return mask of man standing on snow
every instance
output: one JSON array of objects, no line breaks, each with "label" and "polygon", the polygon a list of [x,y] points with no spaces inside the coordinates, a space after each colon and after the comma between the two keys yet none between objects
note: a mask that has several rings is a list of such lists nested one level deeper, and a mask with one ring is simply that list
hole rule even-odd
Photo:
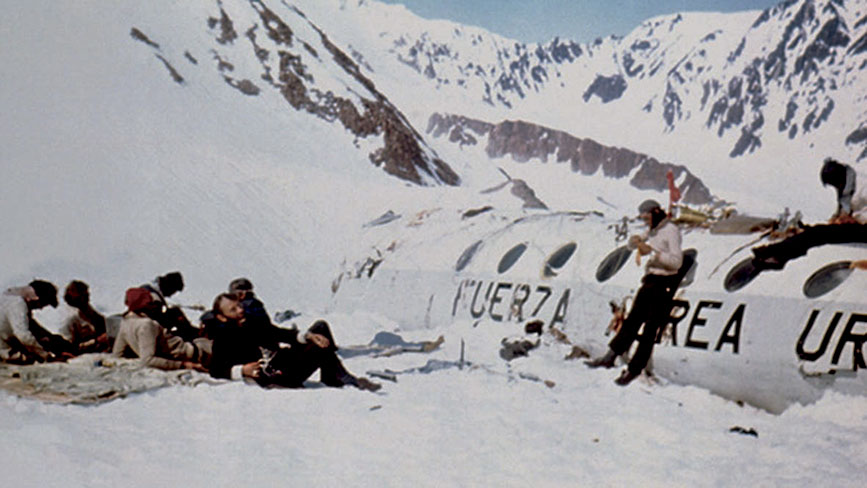
[{"label": "man standing on snow", "polygon": [[633,302],[632,307],[615,337],[609,342],[609,351],[603,356],[585,363],[592,368],[602,367],[613,368],[616,357],[627,352],[638,334],[640,328],[644,324],[644,330],[639,339],[639,345],[628,366],[615,381],[619,385],[625,386],[638,376],[645,367],[652,353],[658,330],[667,323],[670,314],[673,296],[678,284],[678,273],[683,261],[680,229],[670,221],[658,202],[646,199],[639,207],[640,216],[650,228],[644,236],[633,235],[627,243],[630,249],[637,250],[640,256],[651,255],[646,265],[644,278]]},{"label": "man standing on snow", "polygon": [[40,280],[34,280],[27,286],[7,289],[0,297],[0,360],[13,362],[28,363],[51,359],[51,354],[40,343],[31,330],[32,318],[32,311],[50,305],[55,308],[58,304],[56,287],[51,283]]},{"label": "man standing on snow", "polygon": [[381,386],[363,377],[355,377],[345,369],[336,354],[337,348],[328,324],[320,320],[313,324],[301,338],[297,329],[284,329],[279,327],[252,323],[248,324],[243,305],[235,294],[224,293],[216,297],[213,306],[214,317],[223,324],[214,340],[210,372],[213,377],[236,380],[252,379],[262,386],[303,387],[303,382],[318,369],[320,373],[320,381],[327,386],[338,387],[349,385],[376,392]]}]

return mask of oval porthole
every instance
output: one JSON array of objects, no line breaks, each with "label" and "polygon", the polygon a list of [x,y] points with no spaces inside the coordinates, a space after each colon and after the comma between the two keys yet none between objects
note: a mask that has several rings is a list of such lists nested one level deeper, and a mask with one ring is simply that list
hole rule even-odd
[{"label": "oval porthole", "polygon": [[753,258],[750,257],[743,260],[737,264],[729,271],[724,280],[724,287],[726,291],[733,292],[742,288],[752,281],[761,272],[753,265]]},{"label": "oval porthole", "polygon": [[607,255],[602,261],[598,267],[596,273],[596,277],[597,281],[602,282],[606,281],[619,271],[619,270],[625,265],[633,251],[624,245],[616,249]]},{"label": "oval porthole", "polygon": [[694,281],[697,270],[697,250],[693,248],[683,251],[683,261],[679,273],[683,276],[678,287],[685,287],[689,285]]},{"label": "oval porthole", "polygon": [[829,264],[821,268],[812,274],[805,282],[803,288],[804,295],[809,298],[817,298],[831,291],[836,288],[846,280],[853,272],[850,261],[842,261]]},{"label": "oval porthole", "polygon": [[464,251],[458,259],[455,266],[455,270],[459,272],[463,270],[467,266],[481,246],[483,241],[479,240],[474,243],[464,250]]},{"label": "oval porthole", "polygon": [[503,273],[512,267],[527,249],[527,243],[525,242],[517,245],[510,249],[501,259],[498,265],[498,273]]},{"label": "oval porthole", "polygon": [[564,266],[572,256],[577,248],[577,245],[574,241],[559,248],[547,259],[543,273],[546,276],[556,276],[558,270]]}]

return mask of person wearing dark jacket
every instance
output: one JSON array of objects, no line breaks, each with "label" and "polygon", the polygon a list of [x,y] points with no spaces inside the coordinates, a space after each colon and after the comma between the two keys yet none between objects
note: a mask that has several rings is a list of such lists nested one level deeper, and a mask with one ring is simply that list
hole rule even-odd
[{"label": "person wearing dark jacket", "polygon": [[754,247],[752,264],[757,271],[780,270],[784,268],[787,262],[804,256],[810,249],[830,244],[867,243],[867,174],[857,172],[850,166],[829,158],[824,161],[820,174],[822,185],[834,187],[837,195],[837,209],[827,224],[807,225],[798,229],[796,234],[786,237],[780,241],[765,245]]},{"label": "person wearing dark jacket", "polygon": [[152,318],[173,335],[180,337],[187,341],[192,341],[199,335],[199,331],[194,327],[181,309],[168,303],[166,298],[184,290],[184,282],[182,274],[178,270],[156,277],[153,282],[144,284],[140,286],[150,292],[155,302],[162,305],[151,312]]},{"label": "person wearing dark jacket", "polygon": [[362,377],[355,377],[345,369],[336,354],[337,348],[328,324],[320,320],[313,324],[302,337],[296,329],[285,329],[253,320],[248,323],[243,306],[235,294],[224,293],[216,297],[213,306],[213,318],[223,324],[215,336],[210,367],[212,377],[236,380],[250,379],[263,386],[276,386],[298,388],[318,369],[320,373],[320,381],[327,386],[338,387],[349,385],[373,391],[378,390],[380,385]]},{"label": "person wearing dark jacket", "polygon": [[645,236],[631,236],[628,246],[638,250],[639,256],[650,255],[641,286],[636,294],[632,307],[616,335],[609,343],[609,349],[604,356],[585,362],[592,368],[601,367],[610,368],[614,366],[616,357],[627,352],[638,335],[639,330],[644,324],[644,330],[639,339],[639,345],[628,366],[615,381],[618,385],[625,386],[638,376],[645,367],[650,358],[656,340],[657,332],[668,320],[671,309],[672,299],[680,278],[678,272],[683,262],[683,254],[681,246],[682,237],[678,227],[668,219],[665,212],[658,203],[649,199],[639,206],[639,213],[650,229]]}]

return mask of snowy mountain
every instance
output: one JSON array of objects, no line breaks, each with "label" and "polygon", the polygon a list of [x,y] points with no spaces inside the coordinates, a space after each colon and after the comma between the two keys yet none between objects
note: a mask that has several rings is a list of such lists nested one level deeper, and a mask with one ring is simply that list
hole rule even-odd
[{"label": "snowy mountain", "polygon": [[[729,401],[696,387],[641,381],[624,390],[609,375],[565,360],[565,344],[547,345],[530,357],[507,364],[499,355],[500,339],[518,329],[490,321],[458,319],[437,329],[413,330],[374,312],[390,305],[411,307],[396,295],[341,314],[327,309],[336,273],[372,274],[387,253],[418,266],[440,266],[423,257],[442,253],[452,264],[469,235],[517,222],[591,219],[603,237],[577,253],[612,244],[614,231],[603,224],[631,214],[644,197],[664,198],[657,184],[661,168],[672,168],[685,194],[731,199],[733,187],[743,193],[778,175],[780,163],[763,175],[714,172],[714,151],[732,166],[768,148],[769,121],[757,133],[764,145],[732,160],[728,155],[744,121],[718,135],[704,124],[722,91],[697,116],[693,85],[677,85],[682,110],[669,131],[657,102],[649,113],[641,109],[657,93],[641,90],[636,79],[659,84],[671,58],[651,77],[648,67],[629,78],[621,97],[603,101],[620,90],[614,56],[625,40],[605,39],[591,46],[556,41],[541,47],[547,63],[536,63],[534,53],[498,83],[515,58],[513,41],[449,22],[424,22],[399,6],[334,0],[80,1],[31,0],[5,3],[0,25],[0,289],[43,277],[62,287],[72,278],[89,282],[95,307],[106,314],[123,311],[123,291],[173,269],[183,271],[187,288],[170,301],[207,304],[235,277],[248,276],[271,313],[293,308],[302,327],[320,315],[330,322],[341,347],[367,344],[379,331],[398,332],[408,341],[446,339],[432,352],[347,358],[345,364],[354,374],[377,370],[396,373],[377,394],[350,389],[267,390],[240,382],[220,383],[188,371],[175,377],[187,385],[161,388],[98,405],[56,405],[0,391],[0,468],[12,486],[251,486],[528,486],[619,485],[670,486],[819,485],[858,486],[867,451],[867,399],[830,392],[815,405],[794,406],[779,416]],[[780,139],[803,145],[848,124],[840,112],[861,110],[855,100],[840,95],[856,91],[858,70],[850,72],[851,84],[826,85],[836,107],[820,125],[803,134],[804,101]],[[459,63],[408,51],[421,38],[452,42],[452,35],[465,43],[450,53],[463,57],[475,40],[482,69],[467,69],[463,87],[449,73]],[[603,159],[556,165],[540,164],[553,148],[598,148]],[[644,160],[653,186],[640,190],[630,184],[645,168],[636,164],[621,178],[607,178],[606,168]],[[846,4],[851,55],[863,45]],[[805,193],[784,188],[766,197],[775,205]],[[771,26],[801,3],[771,11],[761,30]],[[57,326],[57,309],[35,314],[48,329]],[[476,138],[476,145],[449,142],[445,134]],[[750,26],[759,13],[727,17],[727,28],[746,17]],[[421,133],[436,113],[456,114]],[[398,51],[391,31],[405,34],[405,51]],[[860,351],[851,314],[852,354]],[[356,265],[348,257],[368,254],[376,258]],[[784,155],[801,158],[806,150],[795,146]],[[494,232],[484,238],[512,239],[509,233]],[[90,357],[81,357],[85,367],[101,369]],[[546,246],[533,246],[527,254],[541,255]],[[795,120],[799,127],[794,140],[787,137]],[[582,100],[600,73],[604,79]]]},{"label": "snowy mountain", "polygon": [[365,221],[389,208],[393,201],[433,187],[456,185],[460,178],[434,152],[401,113],[326,36],[297,11],[278,2],[118,2],[109,8],[97,1],[58,4],[48,1],[34,1],[11,6],[0,33],[2,70],[0,94],[3,174],[0,184],[5,241],[0,264],[3,286],[14,286],[40,275],[61,285],[75,277],[91,283],[96,305],[109,312],[122,308],[122,290],[176,268],[184,272],[188,293],[179,300],[206,303],[234,276],[247,275],[276,303],[287,304],[326,290],[331,276]]},{"label": "snowy mountain", "polygon": [[448,141],[462,146],[483,146],[485,155],[492,160],[509,156],[515,161],[524,163],[532,160],[547,163],[550,156],[554,163],[569,163],[570,171],[583,175],[594,175],[601,169],[601,174],[608,178],[618,179],[629,178],[629,184],[635,189],[668,192],[667,172],[671,171],[675,183],[683,198],[683,203],[698,205],[716,203],[708,187],[685,167],[660,162],[654,158],[625,148],[604,146],[591,139],[580,139],[566,133],[522,121],[509,121],[493,124],[460,116],[435,114],[431,117],[427,132],[434,138],[447,137]]},{"label": "snowy mountain", "polygon": [[[292,108],[309,113],[329,122],[338,122],[358,139],[382,138],[382,145],[369,154],[371,162],[389,173],[417,184],[429,181],[455,185],[460,178],[427,147],[422,139],[393,104],[377,90],[372,81],[359,73],[358,66],[296,8],[284,8],[279,15],[264,2],[251,1],[247,4],[236,3],[230,17],[226,9],[231,6],[218,2],[212,7],[219,10],[219,16],[209,16],[199,29],[209,34],[209,42],[195,46],[200,50],[207,50],[209,59],[203,60],[203,65],[209,65],[219,73],[227,84],[247,96],[258,96],[263,88],[278,91]],[[160,46],[135,26],[130,31],[132,38],[149,46],[164,65],[175,82],[183,86],[186,81],[174,66],[181,64],[198,68],[199,61],[182,46],[173,45],[171,33],[166,41],[176,53],[183,49],[183,58],[168,59]]]},{"label": "snowy mountain", "polygon": [[[341,29],[339,37],[366,72],[377,75],[378,84],[420,125],[434,113],[443,112],[491,121],[522,120],[596,140],[603,144],[620,146],[685,165],[705,179],[709,186],[745,202],[750,194],[767,193],[767,206],[803,208],[827,197],[817,188],[815,175],[823,158],[831,156],[854,162],[867,160],[867,4],[862,0],[790,0],[764,11],[733,13],[685,13],[648,19],[624,38],[608,37],[586,45],[558,39],[542,44],[523,44],[476,28],[447,22],[422,20],[402,7],[369,1],[327,0],[320,2],[299,2],[327,29],[345,24],[351,16],[365,27]],[[774,186],[781,171],[807,191],[798,202]],[[730,176],[732,172],[750,174],[742,181]],[[418,81],[408,85],[404,78],[411,77]]]}]

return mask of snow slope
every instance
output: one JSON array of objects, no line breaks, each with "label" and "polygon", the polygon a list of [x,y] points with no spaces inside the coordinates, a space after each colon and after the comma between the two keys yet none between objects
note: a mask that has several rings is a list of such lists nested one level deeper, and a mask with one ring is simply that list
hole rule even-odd
[{"label": "snow slope", "polygon": [[[121,310],[123,290],[174,268],[183,271],[188,285],[178,301],[208,303],[233,277],[248,275],[272,312],[289,307],[306,312],[298,321],[302,326],[325,306],[332,281],[369,231],[361,225],[389,210],[422,219],[421,210],[461,211],[488,203],[524,216],[520,201],[503,191],[480,196],[479,189],[503,180],[494,167],[473,170],[473,186],[421,188],[394,178],[371,164],[368,155],[380,142],[356,137],[344,127],[290,108],[279,91],[263,89],[257,97],[243,94],[213,68],[216,31],[208,28],[208,18],[220,16],[220,4],[235,17],[249,11],[250,2],[57,2],[34,0],[6,5],[0,27],[0,227],[4,228],[0,259],[0,286],[18,285],[38,275],[62,286],[72,277],[90,282],[97,307],[109,313]],[[418,368],[431,359],[458,361],[464,339],[467,368],[403,374],[377,394],[312,387],[303,391],[266,391],[242,383],[165,389],[93,407],[46,405],[0,392],[0,467],[7,483],[17,486],[150,486],[154,484],[205,486],[442,486],[705,485],[859,486],[867,461],[865,399],[830,394],[813,406],[792,408],[779,416],[730,403],[696,388],[638,383],[624,390],[613,385],[611,372],[596,372],[561,359],[566,353],[556,345],[508,366],[496,355],[500,338],[517,331],[459,322],[443,329],[407,332],[387,319],[360,313],[326,313],[340,344],[364,344],[379,330],[400,330],[409,341],[445,336],[443,348],[429,355],[407,354],[390,358],[355,358],[345,361],[351,371]],[[347,78],[333,65],[322,65],[316,77],[337,90]],[[246,58],[234,58],[236,81],[253,78],[236,74],[255,69]],[[133,26],[161,46],[158,50],[131,36]],[[292,24],[310,42],[321,39],[309,29]],[[179,85],[156,51],[185,79]],[[758,437],[730,432],[732,427],[757,430]],[[265,3],[289,15],[282,1]],[[551,200],[566,206],[569,202],[558,192]],[[53,313],[38,315],[51,328]],[[356,20],[341,29],[365,28]]]}]

